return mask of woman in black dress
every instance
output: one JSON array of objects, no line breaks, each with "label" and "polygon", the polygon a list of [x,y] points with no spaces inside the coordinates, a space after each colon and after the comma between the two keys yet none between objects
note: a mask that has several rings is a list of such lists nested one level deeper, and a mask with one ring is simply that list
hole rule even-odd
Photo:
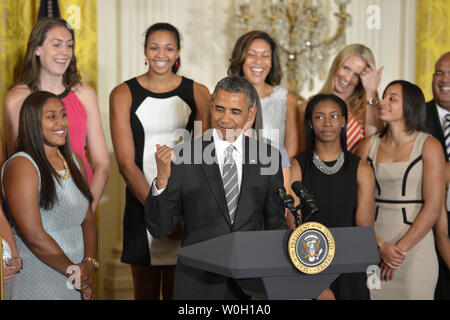
[{"label": "woman in black dress", "polygon": [[[374,197],[375,180],[372,169],[359,158],[346,150],[346,127],[348,116],[345,102],[337,96],[330,94],[319,94],[312,98],[305,109],[306,151],[296,157],[292,164],[291,181],[301,181],[315,197],[320,210],[321,211],[310,219],[320,223],[329,228],[338,227],[369,226],[374,225],[374,214],[375,210]],[[319,298],[330,299],[370,299],[369,291],[366,285],[366,273],[353,273],[340,275],[328,289],[323,292]],[[294,195],[297,205],[299,201]],[[290,221],[291,227],[294,221]]]}]

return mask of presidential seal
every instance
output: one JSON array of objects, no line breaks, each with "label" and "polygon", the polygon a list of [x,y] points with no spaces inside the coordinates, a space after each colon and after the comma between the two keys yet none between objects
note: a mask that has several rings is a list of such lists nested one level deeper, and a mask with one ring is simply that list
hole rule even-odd
[{"label": "presidential seal", "polygon": [[315,222],[308,222],[297,227],[291,234],[288,241],[288,254],[294,266],[300,271],[307,274],[316,274],[321,272],[327,268],[331,263],[333,259],[335,251],[335,244],[334,239],[330,231],[322,224]]}]

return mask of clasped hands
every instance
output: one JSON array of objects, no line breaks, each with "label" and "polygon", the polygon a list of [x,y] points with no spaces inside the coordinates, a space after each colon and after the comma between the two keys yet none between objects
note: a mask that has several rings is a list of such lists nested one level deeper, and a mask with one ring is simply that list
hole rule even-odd
[{"label": "clasped hands", "polygon": [[4,264],[3,273],[3,277],[4,283],[6,283],[10,281],[19,271],[21,267],[21,263],[22,263],[20,259],[12,259],[10,260],[5,262]]},{"label": "clasped hands", "polygon": [[385,281],[389,281],[393,279],[395,271],[401,267],[403,263],[406,256],[406,251],[402,250],[398,245],[390,243],[384,242],[380,248],[381,264],[380,262],[381,276],[381,280]]},{"label": "clasped hands", "polygon": [[82,293],[82,300],[92,300],[94,297],[96,288],[93,282],[94,266],[90,261],[85,260],[81,263],[75,265],[71,265],[66,272],[66,274],[74,287]]}]

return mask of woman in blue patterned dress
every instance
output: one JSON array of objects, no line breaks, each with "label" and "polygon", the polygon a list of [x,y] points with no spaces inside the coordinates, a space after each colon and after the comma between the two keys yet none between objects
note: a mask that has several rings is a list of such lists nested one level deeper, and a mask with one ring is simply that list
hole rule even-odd
[{"label": "woman in blue patterned dress", "polygon": [[85,179],[86,171],[80,157],[71,150],[68,134],[68,121],[63,103],[53,93],[38,91],[29,95],[25,100],[21,109],[19,121],[19,133],[15,153],[4,165],[2,171],[2,185],[8,213],[12,221],[12,229],[19,253],[23,263],[23,270],[10,281],[11,299],[92,299],[94,295],[93,272],[99,265],[96,261],[97,235],[91,204],[93,198]]}]

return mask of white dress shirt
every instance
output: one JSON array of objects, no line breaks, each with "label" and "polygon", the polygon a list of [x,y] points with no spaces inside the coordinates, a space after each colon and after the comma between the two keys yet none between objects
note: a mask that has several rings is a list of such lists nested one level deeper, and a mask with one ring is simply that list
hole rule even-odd
[{"label": "white dress shirt", "polygon": [[[237,139],[232,143],[229,142],[220,138],[215,128],[212,133],[213,136],[213,141],[216,154],[216,159],[219,166],[220,172],[222,176],[227,147],[231,144],[236,148],[233,152],[233,158],[236,164],[238,180],[238,184],[239,190],[242,182],[242,175],[243,153],[243,134],[241,133]],[[156,177],[152,184],[152,195],[157,196],[163,192],[165,188],[157,190],[156,185]]]},{"label": "white dress shirt", "polygon": [[438,114],[439,119],[442,129],[444,130],[445,125],[446,115],[450,113],[448,110],[441,107],[436,103],[435,103]]}]

